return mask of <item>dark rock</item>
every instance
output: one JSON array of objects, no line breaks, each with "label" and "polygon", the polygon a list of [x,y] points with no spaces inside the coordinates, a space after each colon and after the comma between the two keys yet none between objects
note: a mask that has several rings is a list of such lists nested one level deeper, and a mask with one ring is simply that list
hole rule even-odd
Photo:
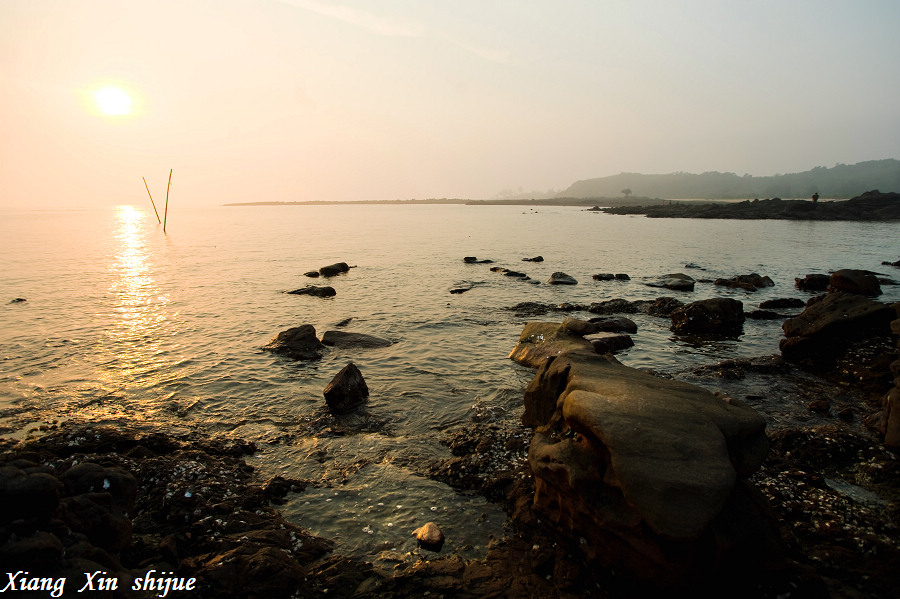
[{"label": "dark rock", "polygon": [[638,307],[635,303],[622,299],[619,298],[600,302],[591,303],[588,309],[589,312],[597,314],[621,314],[638,313]]},{"label": "dark rock", "polygon": [[19,518],[27,520],[34,518],[48,517],[60,502],[60,484],[57,478],[53,475],[41,472],[29,473],[20,468],[6,465],[0,467],[0,504],[3,508],[0,512],[0,524],[4,524]]},{"label": "dark rock", "polygon": [[488,259],[484,259],[480,260],[473,256],[464,257],[463,261],[468,264],[486,264],[493,263],[493,260]]},{"label": "dark rock", "polygon": [[706,269],[694,263],[690,262],[691,263],[686,263],[683,268],[695,269],[704,270]]},{"label": "dark rock", "polygon": [[595,333],[599,331],[598,326],[592,322],[582,320],[574,318],[566,318],[561,325],[562,331],[570,335],[581,337]]},{"label": "dark rock", "polygon": [[616,276],[612,273],[601,273],[592,275],[593,280],[603,281],[614,280]]},{"label": "dark rock", "polygon": [[797,278],[795,280],[795,284],[798,289],[802,291],[826,291],[830,281],[830,276],[822,274],[807,274],[803,279]]},{"label": "dark rock", "polygon": [[806,306],[806,302],[798,298],[781,298],[777,299],[765,300],[759,304],[759,308],[765,309],[801,308]]},{"label": "dark rock", "polygon": [[694,291],[695,280],[691,277],[682,273],[671,273],[663,276],[656,280],[645,283],[647,286],[680,291]]},{"label": "dark rock", "polygon": [[462,281],[449,288],[449,294],[461,294],[466,292],[470,290],[475,286],[474,282],[470,281]]},{"label": "dark rock", "polygon": [[60,480],[65,484],[66,495],[78,495],[86,493],[108,493],[117,509],[126,512],[133,510],[137,492],[137,481],[131,473],[119,468],[105,467],[95,463],[87,462],[82,462],[69,469],[60,476]]},{"label": "dark rock", "polygon": [[28,301],[26,300],[28,299],[19,297],[20,298],[15,298],[8,303],[12,303],[10,304],[18,303],[22,303]]},{"label": "dark rock", "polygon": [[814,400],[808,403],[807,407],[810,411],[815,412],[821,414],[826,414],[830,411],[831,407],[830,402],[826,399],[821,399],[817,400]]},{"label": "dark rock", "polygon": [[579,282],[575,279],[566,273],[557,271],[557,272],[552,273],[547,283],[554,285],[575,285]]},{"label": "dark rock", "polygon": [[829,280],[828,291],[840,291],[873,297],[881,295],[882,291],[879,283],[876,277],[871,273],[867,271],[848,269],[843,269],[833,272]]},{"label": "dark rock", "polygon": [[349,272],[350,268],[348,264],[344,262],[341,262],[322,267],[319,269],[319,273],[323,276],[328,277],[333,276],[344,273]]},{"label": "dark rock", "polygon": [[372,348],[387,347],[393,344],[392,341],[370,335],[360,333],[340,331],[326,331],[323,335],[321,341],[323,345],[341,348]]},{"label": "dark rock", "polygon": [[530,277],[525,273],[508,269],[504,269],[501,271],[504,276],[520,278],[527,279]]},{"label": "dark rock", "polygon": [[602,354],[615,353],[634,346],[634,342],[630,336],[626,334],[604,333],[599,336],[592,336],[589,340],[594,350],[598,354]]},{"label": "dark rock", "polygon": [[315,329],[312,325],[306,324],[298,327],[294,327],[280,333],[266,345],[262,347],[263,350],[284,355],[297,360],[312,360],[321,358],[321,351],[324,347],[316,335]]},{"label": "dark rock", "polygon": [[537,257],[529,258],[523,258],[522,261],[531,262],[543,262],[544,258],[541,256],[535,256]]},{"label": "dark rock", "polygon": [[327,404],[332,412],[336,414],[343,414],[350,413],[366,401],[369,395],[369,390],[359,369],[351,361],[336,375],[323,391]]},{"label": "dark rock", "polygon": [[761,276],[756,273],[752,273],[747,275],[739,275],[729,279],[719,278],[714,281],[714,285],[743,289],[749,291],[755,291],[761,288],[774,286],[774,282],[767,276]]},{"label": "dark rock", "polygon": [[347,318],[342,320],[335,324],[336,327],[344,327],[348,325],[353,319],[353,317],[349,317]]},{"label": "dark rock", "polygon": [[507,309],[515,312],[519,316],[538,316],[543,315],[552,310],[553,306],[536,302],[521,302]]},{"label": "dark rock", "polygon": [[668,317],[676,310],[684,306],[684,303],[672,297],[659,297],[648,305],[646,310],[649,315],[663,317]]},{"label": "dark rock", "polygon": [[672,323],[671,329],[675,332],[682,333],[696,333],[737,334],[741,332],[744,320],[743,303],[731,298],[712,298],[691,303],[672,312],[670,316]]},{"label": "dark rock", "polygon": [[304,273],[304,276],[312,278],[318,278],[321,274],[317,271],[308,271]]},{"label": "dark rock", "polygon": [[568,302],[564,302],[555,306],[553,309],[557,311],[564,312],[583,311],[587,311],[587,306],[581,304],[577,304]]},{"label": "dark rock", "polygon": [[601,317],[590,318],[588,322],[593,323],[596,328],[596,332],[629,333],[633,334],[637,332],[637,324],[629,318],[621,317],[601,316]]},{"label": "dark rock", "polygon": [[618,280],[622,281],[626,281],[630,280],[630,276],[628,274],[622,273],[616,273],[615,275],[615,279]]},{"label": "dark rock", "polygon": [[316,297],[331,297],[336,295],[336,292],[334,288],[330,286],[318,286],[310,285],[305,287],[286,292],[287,294],[308,295]]},{"label": "dark rock", "polygon": [[896,318],[896,311],[890,306],[859,295],[838,291],[814,298],[799,316],[786,320],[782,326],[785,336],[780,343],[781,354],[786,360],[817,369],[830,369],[835,359],[855,341],[866,338],[890,335],[890,322]]}]

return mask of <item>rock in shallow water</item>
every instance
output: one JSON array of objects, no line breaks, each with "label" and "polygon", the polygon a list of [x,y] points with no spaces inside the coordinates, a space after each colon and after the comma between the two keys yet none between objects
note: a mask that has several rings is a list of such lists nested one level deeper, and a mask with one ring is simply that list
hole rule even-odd
[{"label": "rock in shallow water", "polygon": [[672,312],[670,316],[672,323],[671,330],[680,333],[709,333],[730,335],[740,333],[745,319],[742,302],[729,298],[712,298],[691,303]]},{"label": "rock in shallow water", "polygon": [[305,287],[286,292],[289,294],[304,295],[308,295],[316,297],[332,297],[336,295],[336,290],[330,286],[318,286],[310,285]]},{"label": "rock in shallow water", "polygon": [[348,414],[365,402],[369,395],[369,390],[361,373],[354,363],[350,362],[336,375],[323,391],[327,405],[334,414]]},{"label": "rock in shallow water", "polygon": [[298,327],[294,327],[280,333],[261,349],[299,360],[312,360],[321,358],[321,351],[324,347],[316,335],[315,329],[312,325],[306,324]]},{"label": "rock in shallow water", "polygon": [[411,533],[423,548],[435,551],[439,551],[443,545],[445,538],[444,533],[436,523],[432,522],[428,522],[424,525]]},{"label": "rock in shallow water", "polygon": [[392,345],[392,341],[374,336],[361,333],[340,331],[327,331],[323,334],[321,342],[327,346],[334,346],[340,348],[370,348],[387,347]]},{"label": "rock in shallow water", "polygon": [[575,278],[563,272],[553,272],[547,284],[558,285],[575,285],[578,283]]}]

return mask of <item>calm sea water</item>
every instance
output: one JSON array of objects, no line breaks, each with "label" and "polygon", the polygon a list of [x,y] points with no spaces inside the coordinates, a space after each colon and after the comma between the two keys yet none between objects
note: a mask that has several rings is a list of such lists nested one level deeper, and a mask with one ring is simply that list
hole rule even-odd
[{"label": "calm sea water", "polygon": [[[723,295],[741,299],[748,310],[773,297],[809,297],[793,288],[794,277],[841,268],[862,268],[900,277],[880,262],[900,258],[900,224],[677,220],[595,214],[576,208],[354,205],[345,206],[213,207],[172,212],[165,236],[151,209],[127,206],[98,211],[3,211],[0,227],[0,433],[20,438],[39,425],[72,419],[254,440],[263,450],[252,460],[268,476],[278,474],[321,481],[284,507],[289,517],[312,531],[338,540],[344,552],[371,556],[383,550],[412,551],[411,530],[429,520],[437,520],[449,537],[446,551],[479,554],[491,536],[502,533],[503,512],[481,498],[460,496],[445,486],[415,474],[417,464],[448,455],[439,438],[480,411],[515,421],[520,416],[522,391],[534,373],[506,359],[526,321],[505,309],[522,301],[586,303],[621,297],[631,300],[673,295],[685,301]],[[697,344],[673,338],[666,320],[637,315],[636,347],[618,356],[626,365],[673,372],[726,358],[775,354],[781,331],[779,321],[748,321],[740,339]],[[345,329],[395,340],[389,348],[328,351],[319,362],[295,362],[260,350],[278,331],[309,322],[321,333],[352,317]],[[326,417],[322,388],[351,359],[360,367],[372,394],[366,410],[337,422]],[[772,277],[776,287],[750,294],[699,283],[693,294],[647,288],[642,281],[672,271],[710,279],[754,272]],[[313,282],[301,273],[341,260],[356,267],[330,281],[338,296],[324,299],[282,293]],[[489,272],[489,265],[466,265],[463,256],[488,258],[544,282],[556,270],[578,278],[578,286],[534,285]],[[596,282],[590,277],[597,272],[625,272],[630,282]],[[477,283],[470,292],[451,296],[449,287],[466,280]],[[900,287],[885,287],[884,301],[900,301]],[[546,259],[541,264],[520,261],[538,254]],[[689,262],[706,270],[684,269]]]}]

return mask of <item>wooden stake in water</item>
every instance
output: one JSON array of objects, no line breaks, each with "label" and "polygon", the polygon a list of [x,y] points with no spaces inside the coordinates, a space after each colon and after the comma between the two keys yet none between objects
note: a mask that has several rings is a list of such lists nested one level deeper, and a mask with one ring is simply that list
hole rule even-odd
[{"label": "wooden stake in water", "polygon": [[172,170],[171,168],[167,186],[166,200],[164,212],[163,223],[163,228],[164,234],[166,231],[167,208],[168,204],[169,190],[171,184]]},{"label": "wooden stake in water", "polygon": [[153,205],[154,211],[158,219],[158,222],[162,223],[161,222],[159,218],[157,208],[156,210],[155,204],[149,191],[149,188],[144,177],[141,177],[145,184],[145,187],[147,190],[151,200],[151,204]]}]

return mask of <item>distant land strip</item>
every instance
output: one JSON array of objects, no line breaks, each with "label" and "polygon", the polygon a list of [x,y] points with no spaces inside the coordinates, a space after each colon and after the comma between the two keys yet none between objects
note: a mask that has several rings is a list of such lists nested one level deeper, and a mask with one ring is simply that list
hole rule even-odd
[{"label": "distant land strip", "polygon": [[564,197],[562,198],[527,199],[497,199],[487,200],[453,199],[442,198],[438,199],[378,200],[329,201],[325,200],[311,201],[268,201],[229,203],[223,206],[280,206],[303,205],[476,205],[553,206],[637,206],[655,203],[661,204],[663,200],[643,197],[617,198],[594,197],[588,198],[580,198]]}]

